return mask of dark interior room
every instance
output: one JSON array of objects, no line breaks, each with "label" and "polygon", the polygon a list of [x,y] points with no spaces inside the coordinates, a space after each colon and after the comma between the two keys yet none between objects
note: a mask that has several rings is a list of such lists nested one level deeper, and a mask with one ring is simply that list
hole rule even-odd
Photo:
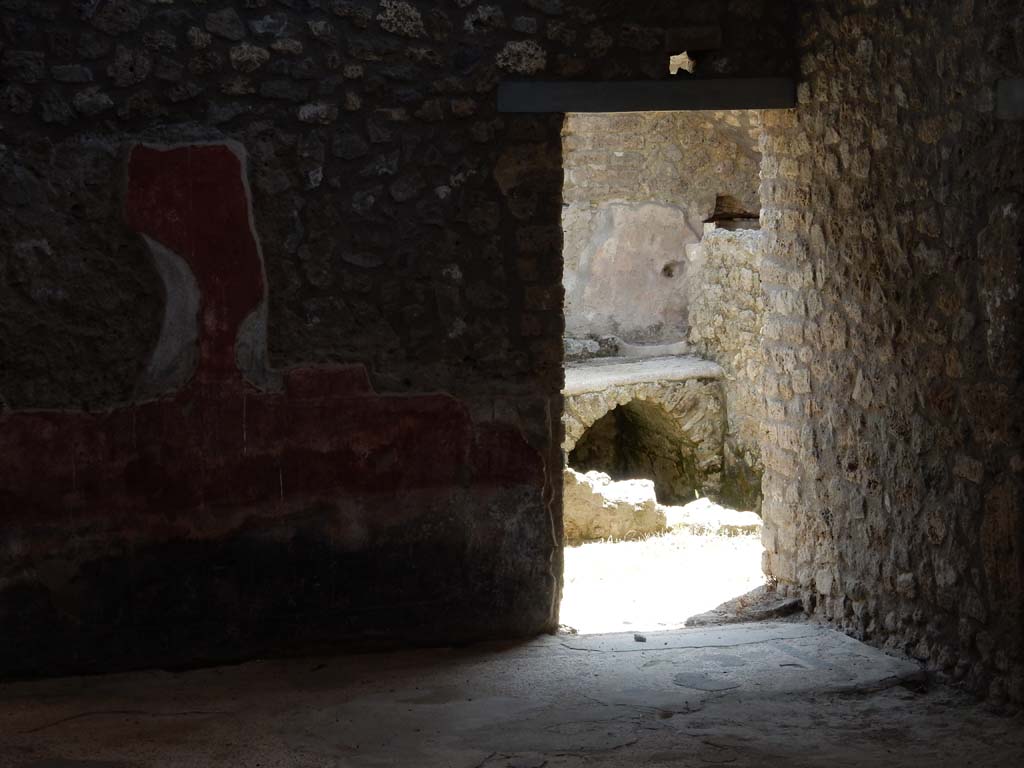
[{"label": "dark interior room", "polygon": [[381,768],[580,768],[584,766],[995,767],[1024,765],[1024,6],[1011,0],[0,0],[0,768]]}]

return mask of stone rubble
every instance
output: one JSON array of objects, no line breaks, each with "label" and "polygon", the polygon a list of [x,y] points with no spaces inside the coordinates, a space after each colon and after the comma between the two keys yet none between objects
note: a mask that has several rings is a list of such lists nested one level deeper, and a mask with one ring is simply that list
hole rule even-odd
[{"label": "stone rubble", "polygon": [[718,536],[760,536],[763,524],[760,516],[753,512],[728,509],[717,504],[705,497],[683,506],[662,507],[668,529],[672,531],[680,531],[695,535]]},{"label": "stone rubble", "polygon": [[567,541],[574,542],[609,539],[632,539],[666,531],[665,515],[658,507],[652,480],[633,480],[613,482],[608,475],[598,472],[579,473],[567,467],[564,471],[564,522]]},{"label": "stone rubble", "polygon": [[658,503],[653,481],[640,479],[614,482],[607,474],[594,471],[583,473],[567,467],[564,471],[564,516],[567,541],[571,543],[606,540],[628,540],[671,532],[695,536],[761,536],[762,520],[756,513],[727,509],[704,497],[682,506],[665,506]]}]

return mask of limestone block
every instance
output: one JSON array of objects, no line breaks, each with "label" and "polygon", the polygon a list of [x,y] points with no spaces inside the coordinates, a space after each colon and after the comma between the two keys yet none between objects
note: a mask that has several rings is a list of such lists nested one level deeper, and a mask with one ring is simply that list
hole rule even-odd
[{"label": "limestone block", "polygon": [[626,539],[664,532],[666,527],[665,516],[657,504],[653,482],[648,480],[636,480],[613,482],[608,475],[598,472],[580,473],[566,467],[564,471],[564,522],[566,539],[571,542],[605,539]]},{"label": "limestone block", "polygon": [[756,513],[732,510],[716,504],[706,497],[683,506],[661,507],[668,528],[673,531],[683,531],[695,535],[724,536],[761,536],[762,520]]}]

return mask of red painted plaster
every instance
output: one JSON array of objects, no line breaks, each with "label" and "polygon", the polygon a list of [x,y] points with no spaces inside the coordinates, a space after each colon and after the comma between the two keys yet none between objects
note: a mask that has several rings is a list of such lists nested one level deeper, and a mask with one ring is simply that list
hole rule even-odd
[{"label": "red painted plaster", "polygon": [[256,308],[265,295],[262,261],[252,226],[241,158],[224,145],[203,145],[164,149],[138,145],[131,150],[125,208],[126,221],[133,230],[154,239],[184,259],[191,269],[200,290],[199,355],[196,376],[200,381],[237,378],[234,347],[241,322]]},{"label": "red painted plaster", "polygon": [[199,357],[195,375],[184,389],[163,399],[103,413],[68,412],[16,412],[0,417],[0,507],[4,519],[58,526],[64,521],[131,521],[134,516],[159,514],[172,523],[220,509],[289,509],[366,492],[401,493],[407,490],[479,484],[543,483],[542,459],[513,428],[475,427],[460,401],[446,395],[382,396],[375,393],[362,366],[306,367],[286,372],[283,392],[262,392],[246,383],[235,362],[235,343],[240,324],[266,296],[262,260],[252,224],[242,160],[226,145],[201,145],[159,149],[139,145],[130,152],[125,210],[128,226],[172,250],[189,263],[201,291]]}]

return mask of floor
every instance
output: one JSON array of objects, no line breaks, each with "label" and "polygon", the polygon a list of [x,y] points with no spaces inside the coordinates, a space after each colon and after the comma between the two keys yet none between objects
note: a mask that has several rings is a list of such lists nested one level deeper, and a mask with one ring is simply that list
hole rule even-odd
[{"label": "floor", "polygon": [[994,715],[948,688],[927,687],[916,664],[888,656],[829,629],[802,622],[781,622],[652,633],[639,643],[632,634],[544,637],[520,645],[267,662],[180,674],[158,672],[13,684],[0,687],[0,764],[6,768],[70,768],[191,767],[301,768],[402,766],[464,768],[567,766],[920,766],[1010,766],[1024,764],[1023,722]]},{"label": "floor", "polygon": [[695,536],[682,529],[663,535],[635,541],[589,543],[565,548],[565,580],[560,621],[584,634],[672,629],[682,627],[688,618],[706,612],[731,599],[749,592],[766,583],[762,567],[763,546],[758,535],[738,536]]}]

